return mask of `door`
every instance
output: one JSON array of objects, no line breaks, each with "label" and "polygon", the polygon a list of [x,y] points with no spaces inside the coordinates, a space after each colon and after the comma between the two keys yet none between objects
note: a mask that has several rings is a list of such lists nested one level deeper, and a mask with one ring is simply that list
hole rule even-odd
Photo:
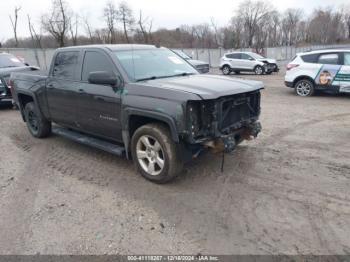
[{"label": "door", "polygon": [[345,52],[344,55],[343,61],[344,61],[343,65],[336,77],[339,82],[340,88],[340,90],[338,91],[345,93],[350,93],[350,52]]},{"label": "door", "polygon": [[253,70],[256,64],[256,60],[254,58],[247,54],[243,53],[242,52],[241,59],[241,64],[243,68],[249,70]]},{"label": "door", "polygon": [[79,51],[65,51],[63,52],[59,52],[54,59],[51,71],[46,83],[46,88],[49,112],[52,120],[57,123],[71,127],[77,127],[78,95],[78,89],[77,74],[79,55]]},{"label": "door", "polygon": [[108,55],[101,50],[90,50],[85,52],[81,76],[81,81],[79,89],[80,94],[79,99],[79,123],[82,130],[102,137],[119,141],[122,141],[120,116],[121,108],[121,90],[117,90],[113,87],[109,85],[98,85],[89,83],[88,80],[89,74],[92,72],[104,71],[112,74],[119,75],[116,67]]},{"label": "door", "polygon": [[332,91],[337,92],[340,84],[339,80],[337,76],[340,71],[342,66],[341,57],[339,53],[337,52],[331,53],[323,53],[319,55],[317,63],[321,65],[321,67],[315,80],[318,89],[320,89]]},{"label": "door", "polygon": [[230,54],[226,55],[226,56],[228,59],[232,69],[240,69],[241,67],[240,63],[241,61],[241,54],[239,53],[234,53]]}]

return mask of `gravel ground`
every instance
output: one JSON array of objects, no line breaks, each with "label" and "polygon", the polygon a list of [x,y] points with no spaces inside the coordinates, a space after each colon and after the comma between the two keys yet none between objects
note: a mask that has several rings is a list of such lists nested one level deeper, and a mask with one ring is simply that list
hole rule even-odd
[{"label": "gravel ground", "polygon": [[17,111],[4,107],[0,108],[0,144],[1,148],[0,179],[0,254],[9,254],[194,254],[350,254],[350,162],[350,96],[319,95],[311,98],[296,97],[291,90],[283,86],[283,73],[268,76],[254,76],[247,74],[239,77],[263,80],[266,86],[262,96],[262,116],[263,132],[256,140],[243,143],[233,154],[226,157],[224,173],[220,172],[221,156],[207,154],[187,165],[182,175],[169,185],[154,185],[137,175],[131,162],[97,150],[55,136],[42,140],[31,138]]}]

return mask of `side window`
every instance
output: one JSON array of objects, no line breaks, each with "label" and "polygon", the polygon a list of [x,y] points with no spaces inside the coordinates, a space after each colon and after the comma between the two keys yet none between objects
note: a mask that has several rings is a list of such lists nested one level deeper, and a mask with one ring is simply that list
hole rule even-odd
[{"label": "side window", "polygon": [[54,66],[52,74],[54,77],[66,79],[74,79],[75,74],[78,64],[79,51],[67,51],[66,52],[62,52],[58,53],[55,59]]},{"label": "side window", "polygon": [[239,53],[235,53],[231,54],[225,56],[231,59],[241,59],[241,54]]},{"label": "side window", "polygon": [[241,59],[247,60],[251,60],[253,58],[251,56],[244,53],[241,54]]},{"label": "side window", "polygon": [[344,65],[350,66],[350,53],[344,53]]},{"label": "side window", "polygon": [[308,55],[304,55],[302,56],[302,60],[307,63],[317,63],[318,61],[318,54],[312,54]]},{"label": "side window", "polygon": [[88,81],[89,74],[92,72],[103,71],[110,72],[108,73],[113,73],[113,69],[114,67],[112,63],[110,62],[106,56],[98,52],[94,51],[87,51],[85,54],[83,65],[82,76],[82,81]]},{"label": "side window", "polygon": [[339,60],[339,56],[338,53],[332,53],[330,54],[321,54],[318,59],[318,63],[321,64],[329,64],[338,65],[340,64]]}]

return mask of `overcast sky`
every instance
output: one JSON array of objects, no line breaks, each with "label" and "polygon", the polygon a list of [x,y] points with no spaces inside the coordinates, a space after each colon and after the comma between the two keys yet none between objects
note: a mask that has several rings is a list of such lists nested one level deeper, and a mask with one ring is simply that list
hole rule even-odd
[{"label": "overcast sky", "polygon": [[[227,24],[239,4],[242,0],[141,0],[128,0],[127,1],[137,15],[141,8],[144,14],[153,18],[154,24],[154,30],[160,27],[175,28],[182,24],[191,24],[209,22],[212,16],[220,26]],[[13,13],[14,6],[21,6],[22,8],[20,15],[18,28],[19,36],[29,36],[26,14],[30,14],[34,22],[39,23],[40,15],[50,8],[51,0],[0,0],[0,43],[13,35],[10,21],[8,15]],[[94,27],[100,27],[104,26],[102,11],[106,1],[104,0],[67,0],[74,11],[80,14],[87,14],[91,18],[91,22]],[[310,13],[316,7],[340,6],[349,3],[349,0],[280,0],[271,2],[280,12],[288,8],[302,8],[306,13]],[[114,0],[117,6],[120,0]]]}]

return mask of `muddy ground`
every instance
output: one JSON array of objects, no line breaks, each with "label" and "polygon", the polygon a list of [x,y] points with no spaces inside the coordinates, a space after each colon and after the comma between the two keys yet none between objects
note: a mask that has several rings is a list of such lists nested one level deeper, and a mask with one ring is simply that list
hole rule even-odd
[{"label": "muddy ground", "polygon": [[182,175],[169,185],[154,185],[137,175],[131,162],[97,150],[55,136],[42,140],[31,138],[17,111],[4,107],[0,108],[0,254],[9,254],[179,254],[350,254],[350,96],[319,95],[311,98],[296,97],[291,89],[284,87],[282,73],[276,75],[259,77],[248,75],[242,77],[263,80],[266,86],[262,96],[262,117],[263,131],[257,140],[243,143],[233,154],[226,157],[224,172],[220,172],[221,156],[205,155],[188,165]]}]

